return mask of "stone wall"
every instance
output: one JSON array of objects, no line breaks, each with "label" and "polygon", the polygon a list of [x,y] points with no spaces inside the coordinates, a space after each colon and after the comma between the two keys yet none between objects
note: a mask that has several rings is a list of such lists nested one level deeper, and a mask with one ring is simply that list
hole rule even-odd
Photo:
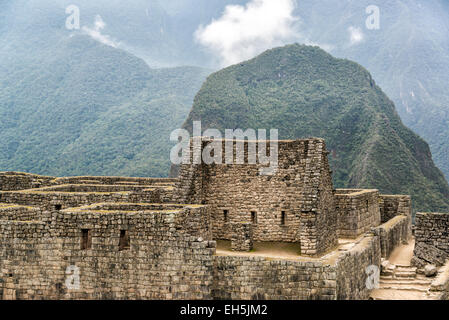
[{"label": "stone wall", "polygon": [[261,300],[334,300],[336,297],[336,272],[332,267],[323,265],[321,262],[308,262],[281,260],[275,260],[259,257],[225,256],[214,256],[214,267],[213,288],[212,295],[214,299]]},{"label": "stone wall", "polygon": [[38,208],[28,207],[16,205],[0,204],[0,220],[22,221],[43,220],[43,213]]},{"label": "stone wall", "polygon": [[[144,211],[121,211],[116,208],[109,210],[105,208],[83,208],[76,210],[71,209],[52,213],[51,223],[32,221],[26,222],[0,220],[0,296],[6,299],[211,299],[213,256],[216,244],[211,239],[210,217],[207,210],[201,206],[183,207],[169,206],[152,208],[146,207]],[[66,282],[79,270],[79,288],[66,286]],[[83,235],[89,235],[90,247],[83,250]],[[125,235],[129,244],[122,247]],[[120,204],[124,210],[132,210],[124,204]]]},{"label": "stone wall", "polygon": [[[394,217],[399,215],[412,216],[412,212],[411,197],[407,195],[380,195],[380,201],[381,223],[384,223],[390,220]],[[411,220],[410,222],[410,229],[411,227]]]},{"label": "stone wall", "polygon": [[143,192],[148,189],[152,187],[148,185],[121,185],[123,184],[115,185],[111,185],[101,184],[97,185],[89,184],[69,184],[67,185],[58,185],[35,189],[31,191],[49,192],[59,192],[82,193],[101,193],[124,192],[130,191],[137,192]]},{"label": "stone wall", "polygon": [[125,177],[119,177],[97,176],[80,176],[76,177],[61,177],[54,179],[53,184],[61,185],[72,184],[94,184],[117,185],[121,184],[130,185],[134,184],[139,185],[148,185],[163,184],[172,185],[177,182],[177,179],[159,178],[147,178]]},{"label": "stone wall", "polygon": [[[16,191],[0,191],[0,203],[18,204],[29,206],[35,206],[45,210],[53,210],[57,207],[62,209],[81,206],[90,204],[106,202],[120,202],[137,203],[141,202],[152,203],[162,203],[171,201],[173,193],[173,187],[153,187],[143,188],[135,186],[110,186],[112,189],[106,191],[105,186],[96,186],[91,185],[86,190],[87,186],[69,186],[49,187],[37,189]],[[121,191],[129,188],[131,191]],[[63,188],[58,191],[57,188]]]},{"label": "stone wall", "polygon": [[377,227],[381,221],[381,216],[379,206],[379,194],[378,190],[339,189],[337,189],[335,194],[336,208],[338,215],[338,236],[344,238],[355,238],[368,231],[373,227]]},{"label": "stone wall", "polygon": [[[14,173],[0,173],[0,299],[268,299],[368,299],[371,290],[367,285],[367,267],[380,267],[381,257],[388,257],[394,248],[409,239],[411,229],[411,213],[410,196],[380,196],[377,190],[333,189],[325,144],[321,138],[292,141],[279,141],[279,161],[277,171],[272,175],[260,175],[261,165],[244,164],[216,165],[181,165],[180,179],[130,178],[112,177],[80,177],[56,178]],[[417,240],[414,261],[444,263],[449,253],[449,215],[433,214],[417,214]],[[291,242],[301,248],[301,255],[288,258],[256,257],[257,253],[236,253],[217,255],[215,239],[231,240],[231,250],[251,251],[253,241]],[[441,275],[434,286],[435,290],[447,291],[448,277]],[[67,287],[68,280],[73,278],[79,270],[79,289]],[[203,151],[212,140],[204,140],[198,150]],[[358,240],[344,240],[338,245],[337,235]],[[248,157],[248,144],[244,143],[245,161]],[[231,141],[234,148],[238,141]]]},{"label": "stone wall", "polygon": [[24,190],[25,189],[39,188],[45,186],[51,185],[54,177],[49,177],[36,175],[32,174],[13,172],[0,172],[0,191]]},{"label": "stone wall", "polygon": [[125,177],[92,176],[66,177],[57,177],[44,176],[26,173],[14,172],[0,172],[0,191],[11,191],[24,190],[57,185],[77,185],[81,184],[100,185],[125,185],[148,186],[174,186],[177,181],[176,177],[172,179],[164,178],[147,178]]},{"label": "stone wall", "polygon": [[251,251],[253,248],[253,223],[243,222],[241,223],[233,223],[231,226],[232,230],[231,249],[234,251]]},{"label": "stone wall", "polygon": [[263,300],[357,300],[368,299],[372,290],[367,285],[367,280],[370,275],[366,268],[373,266],[380,268],[381,258],[381,252],[379,238],[374,235],[367,235],[355,243],[351,243],[351,248],[342,248],[326,258],[307,261],[274,259],[254,256],[232,256],[218,255],[214,257],[214,274],[212,295],[214,299]]},{"label": "stone wall", "polygon": [[[2,220],[0,214],[0,299],[141,299],[322,299],[365,299],[369,294],[366,287],[366,266],[380,264],[380,247],[378,237],[366,236],[349,248],[340,248],[328,256],[318,259],[297,260],[279,259],[245,256],[216,256],[216,243],[212,239],[211,217],[206,206],[196,205],[103,203],[52,212],[46,221],[22,221]],[[66,281],[71,278],[79,270],[79,289],[67,287]],[[121,249],[122,235],[125,231],[129,244]],[[84,242],[84,233],[91,239]],[[89,247],[83,249],[83,244],[90,242]]]},{"label": "stone wall", "polygon": [[381,256],[381,252],[379,240],[378,236],[365,236],[348,251],[341,254],[338,258],[336,263],[337,285],[337,298],[340,300],[365,300],[369,298],[371,291],[375,288],[367,286],[367,280],[370,275],[367,268],[371,266],[376,266],[380,271]]},{"label": "stone wall", "polygon": [[[179,203],[197,203],[210,205],[213,217],[214,238],[230,240],[232,236],[229,223],[248,221],[253,222],[254,241],[269,241],[300,242],[303,255],[319,255],[335,247],[337,243],[337,222],[331,177],[324,140],[320,139],[308,139],[292,141],[278,141],[278,170],[272,175],[260,175],[260,169],[266,166],[258,164],[248,164],[248,142],[244,142],[245,155],[243,164],[182,164],[174,200]],[[236,144],[241,142],[227,140],[220,143],[224,149],[229,141],[234,149],[234,158],[236,154]],[[202,145],[193,147],[203,150],[211,143],[203,140]],[[266,150],[270,150],[270,143],[266,141]]]},{"label": "stone wall", "polygon": [[56,286],[50,286],[53,269],[47,263],[47,256],[38,252],[38,248],[43,248],[44,245],[52,246],[48,239],[48,228],[45,222],[31,221],[22,221],[0,220],[0,299],[8,299],[12,300],[19,299],[33,298],[33,296],[28,296],[24,293],[34,289],[39,290],[42,296],[47,296],[47,290],[54,290]]},{"label": "stone wall", "polygon": [[449,214],[439,213],[417,213],[415,220],[415,247],[413,261],[414,265],[421,267],[425,266],[427,264],[433,264],[440,266],[444,264],[449,257]]},{"label": "stone wall", "polygon": [[379,237],[381,247],[382,257],[388,259],[393,250],[400,245],[408,243],[411,237],[411,234],[409,226],[411,217],[402,215],[393,218],[389,221],[385,223],[374,229],[375,234]]}]

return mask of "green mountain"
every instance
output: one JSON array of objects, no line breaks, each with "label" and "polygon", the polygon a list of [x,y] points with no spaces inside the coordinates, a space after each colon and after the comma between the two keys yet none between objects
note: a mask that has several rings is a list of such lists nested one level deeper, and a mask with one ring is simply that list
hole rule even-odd
[{"label": "green mountain", "polygon": [[[193,98],[209,71],[195,67],[181,67],[169,69],[150,69],[144,61],[124,51],[100,43],[84,35],[62,36],[57,32],[47,34],[48,39],[36,38],[30,40],[6,41],[0,53],[0,169],[21,171],[52,175],[116,175],[139,176],[165,176],[170,168],[168,157],[171,146],[169,139],[170,131],[180,127],[190,109]],[[28,52],[27,47],[34,51]]]},{"label": "green mountain", "polygon": [[[445,0],[382,0],[374,2],[370,0],[354,0],[342,1],[328,0],[318,1],[307,0],[298,2],[297,13],[303,23],[303,31],[312,42],[329,45],[331,55],[356,61],[369,70],[379,85],[394,102],[401,118],[406,125],[425,139],[429,144],[436,164],[449,180],[449,93],[447,86],[449,79],[449,2]],[[380,11],[380,30],[370,30],[366,28],[365,21],[368,16],[364,10],[370,5],[377,5]],[[349,28],[357,28],[362,36],[360,42],[350,44],[350,35]]]},{"label": "green mountain", "polygon": [[302,138],[311,136],[326,138],[336,187],[378,188],[382,193],[412,194],[416,210],[449,211],[449,187],[442,174],[434,165],[429,148],[425,141],[403,125],[392,102],[375,83],[368,71],[359,65],[348,60],[337,59],[317,47],[291,45],[270,50],[251,60],[224,69],[209,76],[194,100],[194,105],[184,127],[191,130],[193,120],[201,120],[203,129],[250,128],[278,129],[280,139]]}]

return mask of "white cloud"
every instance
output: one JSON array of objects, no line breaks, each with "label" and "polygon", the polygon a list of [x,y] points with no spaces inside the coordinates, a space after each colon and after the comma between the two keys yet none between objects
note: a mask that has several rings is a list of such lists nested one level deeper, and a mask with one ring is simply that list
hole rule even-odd
[{"label": "white cloud", "polygon": [[360,28],[351,26],[351,27],[348,28],[348,31],[350,35],[350,44],[353,45],[363,41],[364,37],[364,35],[361,29]]},{"label": "white cloud", "polygon": [[200,26],[195,33],[195,37],[197,41],[214,52],[220,59],[223,66],[237,63],[252,58],[263,51],[286,43],[298,38],[299,36],[294,30],[294,23],[299,19],[292,14],[295,7],[295,0],[251,0],[246,6],[234,5],[227,5],[223,14],[218,20],[213,20],[208,26]]},{"label": "white cloud", "polygon": [[106,45],[116,48],[118,47],[119,43],[115,42],[110,36],[101,34],[101,30],[105,29],[106,24],[100,15],[96,15],[93,29],[85,26],[82,28],[83,32],[84,32],[94,39]]}]

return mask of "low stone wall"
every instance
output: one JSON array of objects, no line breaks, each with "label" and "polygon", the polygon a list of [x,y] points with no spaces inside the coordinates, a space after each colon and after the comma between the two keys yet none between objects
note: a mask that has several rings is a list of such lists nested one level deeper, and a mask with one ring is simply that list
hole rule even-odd
[{"label": "low stone wall", "polygon": [[379,190],[373,190],[341,189],[337,189],[335,194],[336,208],[338,215],[338,235],[342,238],[356,238],[362,234],[379,225],[381,221],[381,217],[379,207]]},{"label": "low stone wall", "polygon": [[0,191],[12,191],[23,190],[46,187],[46,186],[91,184],[98,185],[125,185],[148,186],[173,186],[177,183],[178,179],[174,178],[147,178],[125,177],[90,176],[68,177],[58,177],[44,176],[32,174],[16,172],[0,172]]},{"label": "low stone wall", "polygon": [[337,299],[342,300],[365,300],[369,298],[371,291],[375,288],[367,286],[367,280],[370,275],[367,268],[371,266],[374,266],[380,270],[381,257],[381,252],[379,240],[378,236],[366,236],[356,243],[353,248],[348,251],[341,254],[338,258],[336,263],[337,285]]},{"label": "low stone wall", "polygon": [[133,184],[140,185],[147,185],[164,184],[171,185],[176,183],[178,179],[158,178],[147,178],[125,177],[118,177],[96,176],[79,176],[77,177],[64,177],[56,178],[53,182],[53,184],[61,185],[70,184],[99,184],[112,185],[125,184],[129,185]]},{"label": "low stone wall", "polygon": [[98,184],[100,185],[92,184],[69,184],[67,185],[58,185],[46,187],[38,189],[38,191],[47,192],[60,192],[83,193],[92,193],[90,192],[99,193],[124,192],[130,191],[137,192],[144,192],[144,190],[152,188],[148,185],[112,185]]},{"label": "low stone wall", "polygon": [[[213,258],[216,244],[211,238],[210,216],[203,206],[181,207],[167,206],[160,210],[159,206],[147,211],[136,211],[132,213],[127,211],[82,209],[54,212],[50,223],[36,222],[0,221],[0,298],[11,299],[211,299],[211,293]],[[74,285],[68,287],[67,283]]]},{"label": "low stone wall", "polygon": [[415,266],[422,267],[428,264],[433,264],[440,266],[444,264],[449,257],[449,214],[441,213],[417,213],[415,220],[415,245],[414,256],[412,261]]},{"label": "low stone wall", "polygon": [[35,188],[39,188],[45,186],[51,185],[54,177],[49,177],[31,174],[14,172],[0,172],[0,191],[5,191],[22,190]]},{"label": "low stone wall", "polygon": [[139,191],[127,191],[105,192],[101,188],[99,192],[73,192],[53,191],[50,189],[45,188],[20,191],[4,191],[0,192],[0,202],[5,203],[39,207],[44,210],[55,210],[58,205],[57,210],[62,209],[98,203],[108,202],[149,203],[159,203],[170,202],[174,190],[170,187],[150,188]]},{"label": "low stone wall", "polygon": [[214,299],[269,300],[359,300],[368,299],[374,287],[367,287],[367,281],[369,276],[368,267],[373,266],[380,268],[381,258],[381,252],[379,238],[374,235],[368,235],[351,244],[351,248],[342,249],[331,254],[329,258],[315,259],[308,261],[274,259],[254,256],[238,256],[218,255],[214,257],[214,271],[212,295]]},{"label": "low stone wall", "polygon": [[401,215],[393,218],[389,221],[381,225],[373,230],[375,234],[379,237],[381,249],[382,257],[388,259],[388,258],[395,248],[403,244],[405,244],[410,240],[411,234],[409,227],[410,217]]},{"label": "low stone wall", "polygon": [[[390,220],[394,217],[399,215],[412,216],[411,196],[405,195],[380,195],[380,203],[381,223],[384,223]],[[410,221],[410,229],[411,227],[411,219]]]},{"label": "low stone wall", "polygon": [[298,261],[276,260],[258,257],[224,256],[214,256],[214,270],[212,295],[214,299],[261,300],[332,300],[336,299],[336,274],[335,269],[320,262],[304,262]]},{"label": "low stone wall", "polygon": [[0,220],[25,221],[42,220],[43,216],[41,211],[37,208],[29,207],[14,205],[10,205],[0,204]]}]

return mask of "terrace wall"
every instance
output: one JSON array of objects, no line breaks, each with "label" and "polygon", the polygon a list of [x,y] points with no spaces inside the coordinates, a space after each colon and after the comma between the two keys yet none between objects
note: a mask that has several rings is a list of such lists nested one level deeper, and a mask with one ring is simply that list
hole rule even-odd
[{"label": "terrace wall", "polygon": [[409,228],[411,217],[402,215],[393,218],[389,221],[385,223],[374,229],[375,234],[379,237],[380,241],[381,251],[383,258],[388,259],[393,250],[400,245],[408,243],[412,235]]},{"label": "terrace wall", "polygon": [[16,191],[0,191],[0,202],[5,203],[39,207],[43,210],[53,210],[60,205],[62,209],[104,202],[149,203],[163,203],[168,202],[172,199],[173,191],[173,187],[149,187],[145,189],[135,186],[109,186],[109,189],[105,189],[106,186],[68,185],[70,186],[55,186],[37,189]]},{"label": "terrace wall", "polygon": [[0,204],[0,220],[21,221],[26,221],[41,220],[45,217],[41,210],[37,208],[29,207],[14,205]]},{"label": "terrace wall", "polygon": [[341,254],[336,263],[337,283],[337,300],[365,300],[369,298],[371,291],[375,288],[370,286],[366,284],[374,284],[375,282],[371,282],[368,278],[379,276],[379,274],[373,274],[371,271],[380,270],[381,256],[381,251],[379,239],[377,236],[370,235],[363,238],[350,250]]},{"label": "terrace wall", "polygon": [[413,260],[413,264],[419,267],[423,267],[427,264],[433,264],[440,266],[446,263],[446,261],[449,257],[449,214],[441,213],[417,213],[415,220],[415,247]]},{"label": "terrace wall", "polygon": [[9,172],[0,172],[0,191],[24,190],[25,189],[39,188],[45,186],[51,185],[54,177],[49,177],[30,174],[25,173]]},{"label": "terrace wall", "polygon": [[284,260],[250,256],[214,256],[214,271],[212,295],[214,299],[261,300],[351,300],[368,299],[374,287],[367,287],[368,277],[373,276],[368,272],[371,265],[380,268],[381,252],[378,236],[370,235],[363,238],[351,248],[340,253],[332,260],[321,259],[312,261]]},{"label": "terrace wall", "polygon": [[97,176],[79,176],[77,177],[61,177],[54,179],[53,183],[58,185],[77,184],[96,184],[115,185],[124,184],[129,185],[133,184],[138,185],[143,185],[166,184],[170,185],[177,182],[177,178],[149,178],[127,177],[119,177]]},{"label": "terrace wall", "polygon": [[[67,210],[53,213],[51,224],[36,221],[22,222],[0,220],[0,297],[7,299],[211,299],[212,269],[213,265],[212,256],[215,251],[215,242],[211,241],[210,220],[207,210],[202,206],[181,208],[177,207],[156,207],[149,211],[139,211],[134,213],[111,210]],[[91,249],[81,250],[82,229],[88,229],[91,237]],[[120,250],[120,241],[122,230],[127,231],[130,242],[129,249]],[[71,280],[79,270],[79,288],[67,287],[67,282],[74,284]]]},{"label": "terrace wall", "polygon": [[319,262],[307,262],[274,260],[265,258],[257,257],[223,256],[214,256],[214,267],[213,288],[212,295],[214,299],[261,300],[326,300],[324,299],[333,300],[336,298],[336,273],[333,267],[326,266]]}]

